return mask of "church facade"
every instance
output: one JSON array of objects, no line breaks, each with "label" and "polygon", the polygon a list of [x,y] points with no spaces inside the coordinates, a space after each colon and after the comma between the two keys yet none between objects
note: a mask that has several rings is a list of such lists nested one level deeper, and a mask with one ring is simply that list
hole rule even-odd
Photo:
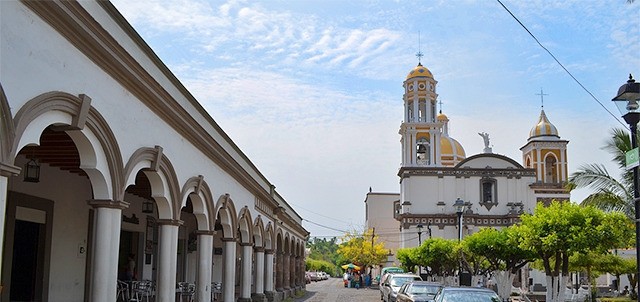
[{"label": "church facade", "polygon": [[309,233],[302,225],[302,219],[232,140],[155,54],[110,2],[106,1],[0,1],[0,234],[3,244],[0,272],[0,301],[84,301],[101,302],[128,301],[127,292],[151,297],[151,301],[176,301],[177,294],[190,296],[199,301],[256,301],[280,301],[304,287],[304,246]]},{"label": "church facade", "polygon": [[[567,177],[567,140],[561,139],[556,128],[548,119],[543,109],[538,121],[533,127],[525,144],[521,149],[523,156],[520,161],[492,152],[488,133],[477,133],[484,139],[485,147],[483,153],[468,156],[460,142],[450,136],[449,131],[450,118],[437,110],[437,82],[429,69],[419,63],[407,76],[403,83],[404,91],[403,99],[404,115],[399,133],[401,137],[402,161],[398,174],[400,181],[400,193],[383,193],[369,192],[365,200],[367,215],[367,227],[383,230],[394,230],[395,240],[389,240],[390,233],[380,239],[389,242],[389,263],[397,262],[393,256],[397,248],[416,247],[423,240],[430,237],[437,237],[449,239],[459,239],[478,231],[482,227],[504,227],[517,223],[521,214],[530,213],[538,202],[548,202],[552,200],[569,200],[569,193],[564,187]],[[380,211],[385,214],[373,214]]]}]

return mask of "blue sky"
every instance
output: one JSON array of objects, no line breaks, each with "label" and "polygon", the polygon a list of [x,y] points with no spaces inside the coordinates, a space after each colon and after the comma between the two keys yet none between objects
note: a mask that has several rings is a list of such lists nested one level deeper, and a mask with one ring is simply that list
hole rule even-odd
[{"label": "blue sky", "polygon": [[[361,229],[364,223],[364,198],[370,186],[377,192],[399,192],[400,138],[398,131],[402,117],[402,82],[417,63],[416,53],[419,47],[423,54],[422,64],[429,68],[438,82],[437,91],[450,120],[450,134],[463,145],[468,156],[481,152],[484,145],[478,132],[489,132],[494,151],[522,162],[520,151],[540,114],[540,89],[545,92],[544,110],[563,138],[569,140],[569,173],[586,163],[605,163],[613,175],[619,175],[608,154],[601,149],[610,129],[621,125],[564,72],[561,68],[495,0],[420,1],[285,1],[113,0],[114,4],[158,55],[301,216],[311,221],[340,230]],[[626,0],[524,1],[502,1],[606,108],[619,115],[611,100],[631,72],[640,79],[640,1],[629,4]],[[315,236],[340,235],[336,232],[304,221],[304,226]],[[572,193],[572,200],[580,201],[589,193],[585,189]]]}]

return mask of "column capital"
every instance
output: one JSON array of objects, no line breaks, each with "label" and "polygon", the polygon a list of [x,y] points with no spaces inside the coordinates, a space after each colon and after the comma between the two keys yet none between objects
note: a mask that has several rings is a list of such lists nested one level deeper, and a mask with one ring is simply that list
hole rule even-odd
[{"label": "column capital", "polygon": [[125,201],[117,201],[106,199],[89,199],[91,200],[87,200],[88,205],[95,209],[98,208],[108,208],[121,209],[121,210],[129,207],[130,203]]},{"label": "column capital", "polygon": [[265,252],[265,248],[261,246],[256,246],[255,248],[254,246],[254,251],[256,252],[260,252],[264,253]]},{"label": "column capital", "polygon": [[264,251],[266,255],[273,255],[275,253],[273,249],[265,249]]},{"label": "column capital", "polygon": [[196,230],[195,233],[197,235],[206,235],[213,236],[218,233],[216,231],[204,230]]},{"label": "column capital", "polygon": [[10,176],[19,175],[21,171],[21,168],[13,165],[1,162],[0,163],[0,176],[4,176],[8,177]]},{"label": "column capital", "polygon": [[180,220],[172,219],[158,219],[157,222],[158,225],[167,225],[176,226],[180,226],[184,224],[184,221]]},{"label": "column capital", "polygon": [[240,246],[253,246],[253,243],[249,242],[240,242]]},{"label": "column capital", "polygon": [[228,238],[225,237],[221,238],[221,241],[226,242],[235,242],[236,240],[236,238]]}]

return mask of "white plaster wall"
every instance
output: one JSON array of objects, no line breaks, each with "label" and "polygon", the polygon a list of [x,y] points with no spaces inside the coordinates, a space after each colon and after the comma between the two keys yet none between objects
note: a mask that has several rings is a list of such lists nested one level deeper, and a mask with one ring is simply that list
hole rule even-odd
[{"label": "white plaster wall", "polygon": [[[52,91],[62,91],[74,94],[84,93],[92,98],[92,105],[104,116],[117,138],[125,163],[135,151],[142,147],[162,146],[164,153],[172,163],[181,186],[191,176],[203,175],[212,190],[215,199],[226,192],[230,194],[238,210],[246,205],[250,207],[253,217],[259,214],[253,210],[254,195],[214,163],[208,160],[203,160],[203,154],[161,120],[142,103],[95,65],[46,24],[18,2],[2,2],[2,40],[0,44],[2,54],[0,77],[14,115],[25,102],[42,93]],[[190,110],[195,118],[203,123],[208,123],[208,118],[200,115],[188,101],[170,87],[170,83],[157,70],[153,71],[158,81],[166,84],[165,88],[173,92],[176,100]],[[248,164],[209,124],[202,124],[219,141],[260,183],[262,178]],[[131,53],[142,61],[143,65],[153,69],[154,65],[148,62],[138,50]],[[98,4],[84,4],[97,11],[101,18],[106,19],[103,12],[93,6]],[[121,36],[117,36],[128,46],[134,45]]]},{"label": "white plaster wall", "polygon": [[[53,214],[52,237],[49,282],[49,301],[83,301],[86,263],[86,253],[80,256],[78,252],[79,245],[83,243],[88,249],[89,207],[86,201],[92,198],[90,185],[88,179],[56,168],[51,168],[44,164],[41,167],[40,183],[36,184],[23,182],[22,175],[11,177],[9,183],[9,190],[53,200],[54,204]],[[17,163],[20,167],[24,164],[24,158],[19,158]],[[74,184],[72,187],[66,184]],[[37,186],[37,190],[32,189]]]},{"label": "white plaster wall", "polygon": [[385,243],[385,249],[391,249],[393,253],[400,247],[400,229],[399,231],[400,223],[392,217],[394,212],[393,203],[394,201],[399,200],[400,194],[394,193],[390,194],[378,193],[368,193],[365,201],[366,205],[367,215],[366,225],[368,229],[375,228],[376,235],[378,235],[380,240]]}]

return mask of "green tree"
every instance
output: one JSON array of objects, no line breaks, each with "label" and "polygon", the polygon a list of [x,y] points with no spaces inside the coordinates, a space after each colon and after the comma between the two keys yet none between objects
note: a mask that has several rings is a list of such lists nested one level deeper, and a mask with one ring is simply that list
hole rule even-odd
[{"label": "green tree", "polygon": [[483,256],[487,264],[487,269],[492,272],[498,288],[498,293],[503,300],[507,300],[511,293],[511,285],[519,269],[537,257],[532,251],[521,248],[518,243],[518,239],[522,235],[518,233],[518,227],[509,227],[498,230],[493,228],[483,228],[478,232],[466,237],[463,241],[463,245],[470,253]]},{"label": "green tree", "polygon": [[441,238],[432,238],[423,242],[417,249],[417,264],[423,267],[427,268],[427,273],[431,276],[438,276],[443,277],[445,283],[451,283],[451,281],[446,278],[454,275],[455,271],[459,269],[460,262],[458,246],[457,240],[449,240]]},{"label": "green tree", "polygon": [[415,269],[419,262],[418,257],[418,248],[401,248],[396,251],[396,257],[400,263],[403,269],[408,272],[415,272]]},{"label": "green tree", "polygon": [[[330,263],[334,266],[327,270],[324,269],[322,270],[334,276],[338,276],[340,272],[336,265],[339,264],[339,257],[337,253],[338,246],[337,242],[337,238],[334,237],[328,240],[325,238],[309,238],[306,245],[310,252],[307,258],[308,260],[319,261]],[[310,270],[319,270],[317,269],[307,269]]]},{"label": "green tree", "polygon": [[343,238],[343,243],[339,245],[337,253],[344,259],[364,267],[378,265],[387,259],[387,249],[385,249],[383,242],[379,242],[379,237],[374,235],[372,230],[370,229],[362,233],[348,232]]},{"label": "green tree", "polygon": [[564,301],[564,291],[569,275],[569,257],[575,253],[605,253],[610,249],[617,248],[625,245],[631,232],[629,221],[624,215],[618,212],[606,213],[593,207],[583,207],[567,202],[561,202],[554,201],[547,208],[542,204],[538,204],[533,215],[524,214],[521,218],[522,222],[516,228],[519,235],[518,242],[521,248],[532,251],[542,260],[547,280],[547,288],[546,301],[551,302]]}]

